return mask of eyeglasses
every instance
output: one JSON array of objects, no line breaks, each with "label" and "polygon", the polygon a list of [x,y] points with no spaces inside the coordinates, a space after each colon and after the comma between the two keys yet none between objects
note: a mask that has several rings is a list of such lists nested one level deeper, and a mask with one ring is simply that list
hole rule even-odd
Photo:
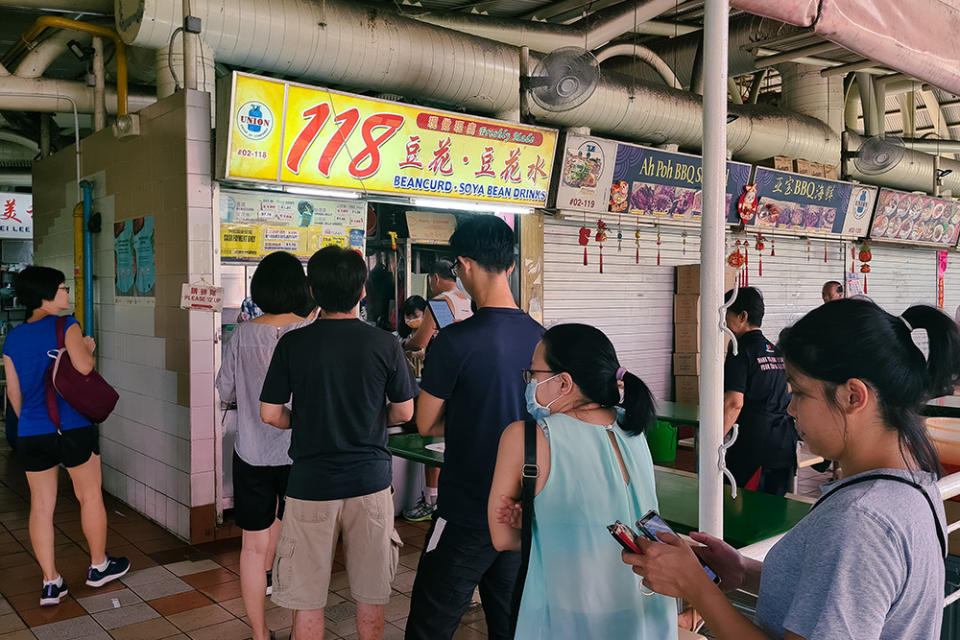
[{"label": "eyeglasses", "polygon": [[458,271],[462,266],[462,264],[459,259],[456,259],[451,267],[451,271],[455,277],[458,276]]},{"label": "eyeglasses", "polygon": [[70,287],[68,286],[63,285],[59,285],[58,289],[61,289],[68,293],[70,292]]},{"label": "eyeglasses", "polygon": [[529,384],[533,378],[534,374],[539,373],[556,373],[551,370],[544,370],[522,369],[522,376],[524,384]]}]

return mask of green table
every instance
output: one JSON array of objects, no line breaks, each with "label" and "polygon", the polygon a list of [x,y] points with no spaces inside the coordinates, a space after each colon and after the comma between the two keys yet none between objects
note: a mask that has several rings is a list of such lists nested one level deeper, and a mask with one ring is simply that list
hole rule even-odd
[{"label": "green table", "polygon": [[960,396],[946,396],[939,398],[933,399],[927,402],[922,411],[925,416],[947,417],[960,417]]},{"label": "green table", "polygon": [[[757,492],[739,490],[736,500],[731,498],[729,486],[724,489],[724,539],[736,547],[742,547],[788,531],[808,512],[810,504]],[[661,514],[678,532],[687,533],[697,528],[698,478],[659,470],[655,470],[657,496]],[[424,438],[416,434],[400,434],[390,436],[388,447],[395,456],[435,466],[443,466],[443,454],[425,449],[425,444],[441,441],[441,438]]]},{"label": "green table", "polygon": [[675,424],[699,426],[699,409],[698,405],[672,402],[666,401],[657,401],[656,411],[658,419]]}]

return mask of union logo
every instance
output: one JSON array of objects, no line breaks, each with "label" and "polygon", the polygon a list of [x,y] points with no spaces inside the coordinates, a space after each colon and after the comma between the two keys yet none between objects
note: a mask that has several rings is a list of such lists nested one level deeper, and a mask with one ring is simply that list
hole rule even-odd
[{"label": "union logo", "polygon": [[237,127],[243,136],[251,140],[261,140],[269,135],[274,125],[273,115],[267,105],[259,101],[248,101],[241,106],[237,113]]}]

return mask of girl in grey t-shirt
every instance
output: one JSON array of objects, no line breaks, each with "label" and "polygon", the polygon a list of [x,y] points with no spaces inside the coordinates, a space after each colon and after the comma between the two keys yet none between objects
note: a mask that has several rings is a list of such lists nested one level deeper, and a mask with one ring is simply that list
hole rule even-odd
[{"label": "girl in grey t-shirt", "polygon": [[[779,340],[793,394],[788,412],[796,418],[796,430],[814,453],[839,462],[845,478],[824,487],[822,496],[803,520],[770,550],[763,563],[743,557],[725,542],[698,532],[691,537],[705,545],[696,553],[721,576],[720,589],[709,581],[690,548],[675,536],[661,544],[639,541],[643,554],[624,554],[624,561],[644,577],[643,584],[656,592],[686,599],[700,612],[717,638],[809,640],[937,640],[942,622],[946,528],[942,500],[936,484],[941,467],[916,408],[926,399],[951,391],[960,379],[960,330],[950,318],[930,306],[913,306],[897,318],[868,300],[830,301],[782,332]],[[736,612],[720,590],[744,589],[759,594],[755,623]],[[913,330],[927,331],[930,356],[927,360],[911,338]]]}]

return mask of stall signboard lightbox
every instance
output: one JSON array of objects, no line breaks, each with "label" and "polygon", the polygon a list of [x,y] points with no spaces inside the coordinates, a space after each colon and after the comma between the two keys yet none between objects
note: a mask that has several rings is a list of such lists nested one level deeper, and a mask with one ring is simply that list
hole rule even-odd
[{"label": "stall signboard lightbox", "polygon": [[[569,136],[566,140],[557,189],[556,208],[599,213],[631,214],[660,221],[698,221],[701,215],[702,163],[700,156],[666,151],[591,137]],[[727,170],[726,209],[735,212],[737,200],[750,179],[751,165],[728,161]]]},{"label": "stall signboard lightbox", "polygon": [[33,239],[33,225],[32,194],[16,193],[0,193],[0,239]]},{"label": "stall signboard lightbox", "polygon": [[231,90],[220,93],[230,100],[220,104],[218,130],[218,167],[219,177],[232,180],[339,188],[374,193],[450,198],[528,206],[543,206],[546,202],[557,137],[555,130],[413,106],[235,72],[228,80]]},{"label": "stall signboard lightbox", "polygon": [[275,251],[286,251],[304,260],[324,246],[337,245],[365,252],[366,204],[359,201],[326,200],[277,192],[224,190],[220,192],[220,215],[221,257],[224,262],[244,262],[257,263],[266,255]]},{"label": "stall signboard lightbox", "polygon": [[[829,236],[864,237],[869,227],[869,220],[877,195],[876,187],[801,175],[758,166],[754,179],[757,200],[755,215],[745,223],[748,228],[766,232],[785,232],[806,235],[812,234]],[[739,223],[740,218],[735,208],[729,213],[728,222]]]},{"label": "stall signboard lightbox", "polygon": [[960,203],[950,200],[903,192],[884,188],[880,190],[870,233],[871,239],[888,239],[903,243],[920,244],[943,247],[953,247],[957,245],[960,228]]}]

